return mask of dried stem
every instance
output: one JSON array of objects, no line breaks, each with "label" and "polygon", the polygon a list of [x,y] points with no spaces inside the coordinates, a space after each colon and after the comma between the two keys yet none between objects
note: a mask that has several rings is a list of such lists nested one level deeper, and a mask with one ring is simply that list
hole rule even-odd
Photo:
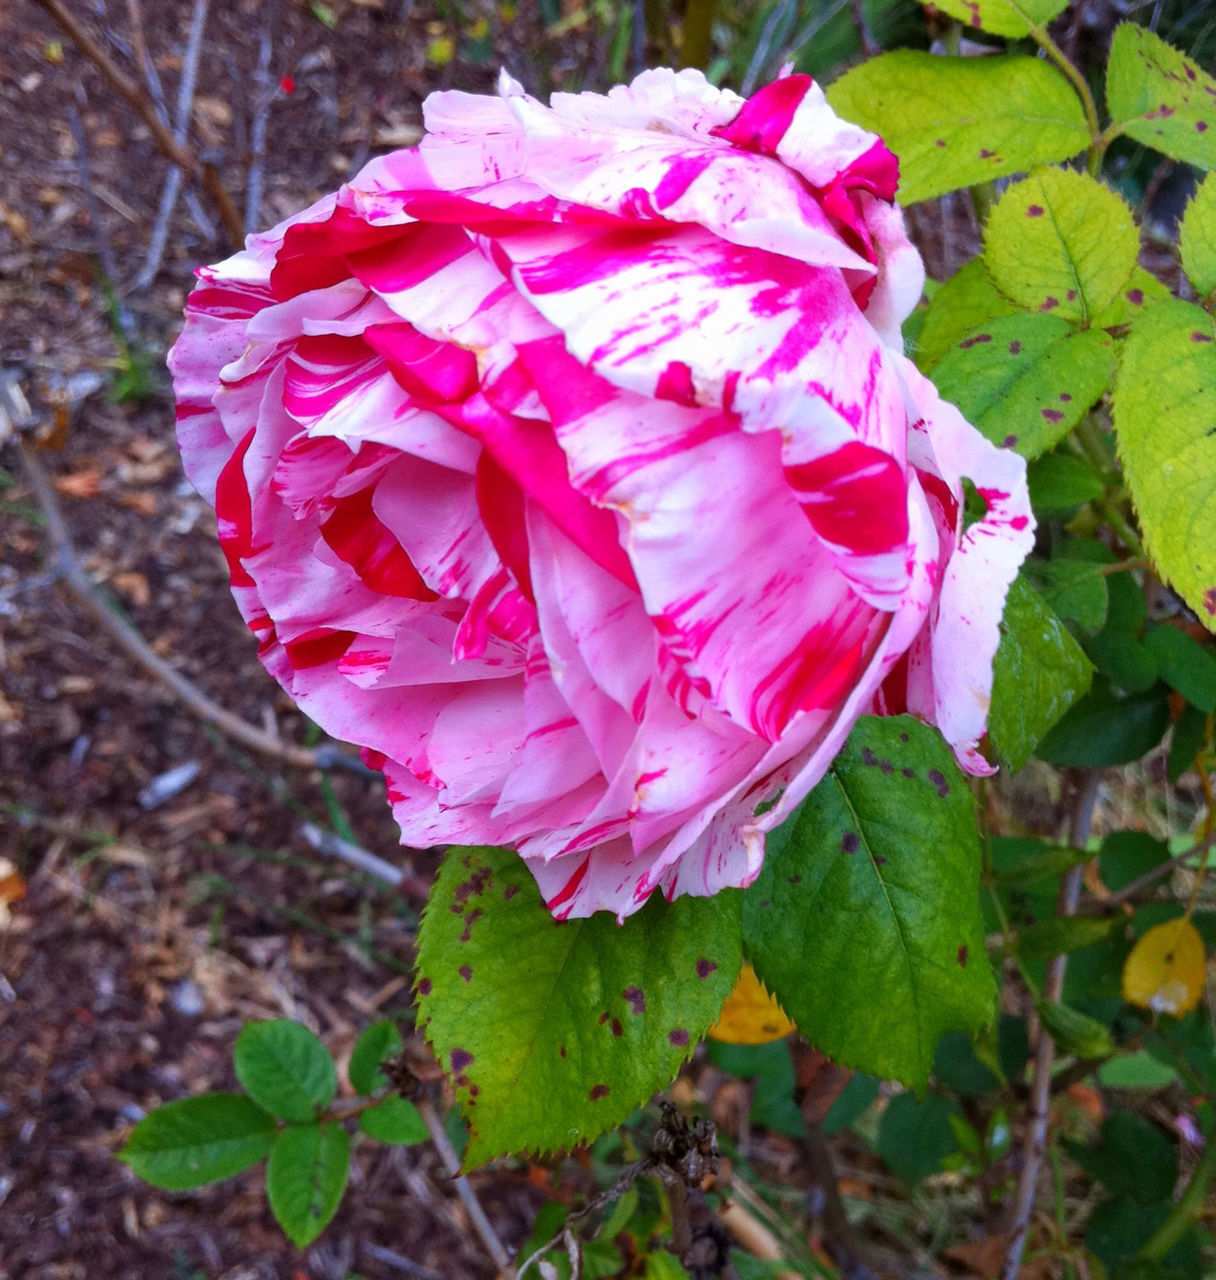
[{"label": "dried stem", "polygon": [[[1019,1273],[1037,1190],[1039,1176],[1046,1147],[1054,1041],[1046,1028],[1039,1024],[1027,1127],[1023,1144],[1022,1161],[1013,1207],[1008,1245],[999,1280],[1016,1280]],[[1087,842],[1101,778],[1100,771],[1094,770],[1085,774],[1076,794],[1071,816],[1063,842],[1083,849]],[[1066,917],[1075,914],[1081,889],[1083,866],[1068,870],[1063,879],[1057,904],[1057,916]],[[1059,1001],[1067,965],[1067,955],[1057,955],[1049,962],[1042,991],[1044,1001]]]},{"label": "dried stem", "polygon": [[319,768],[318,752],[285,743],[219,706],[154,651],[133,626],[110,609],[80,562],[50,483],[33,447],[23,439],[18,438],[21,463],[34,497],[44,516],[52,550],[58,569],[71,591],[121,647],[151,674],[163,683],[200,719],[245,748],[298,767]]},{"label": "dried stem", "polygon": [[239,214],[217,170],[211,164],[202,162],[191,148],[177,141],[160,117],[147,91],[123,72],[60,0],[34,0],[55,22],[97,68],[115,91],[124,98],[149,129],[162,152],[190,176],[197,178],[204,191],[214,200],[226,231],[234,248],[242,245],[244,233]]},{"label": "dried stem", "polygon": [[453,1182],[471,1222],[502,1276],[513,1277],[514,1272],[509,1255],[484,1212],[467,1178],[460,1173],[460,1161],[448,1138],[440,1117],[428,1099],[424,1098],[417,1101],[416,1105],[443,1163]]}]

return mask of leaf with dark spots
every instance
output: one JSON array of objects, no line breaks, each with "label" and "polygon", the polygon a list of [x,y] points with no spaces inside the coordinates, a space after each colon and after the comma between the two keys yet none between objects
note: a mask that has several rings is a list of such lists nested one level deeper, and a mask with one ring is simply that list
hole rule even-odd
[{"label": "leaf with dark spots", "polygon": [[703,980],[707,978],[719,968],[716,963],[701,956],[696,963],[696,973],[698,978]]},{"label": "leaf with dark spots", "polygon": [[1027,217],[1035,218],[1044,216],[1046,210],[1041,206],[1036,204],[1032,204],[1027,207],[1026,212]]},{"label": "leaf with dark spots", "polygon": [[1054,424],[1060,422],[1063,418],[1063,413],[1057,409],[1049,408],[1044,408],[1040,410],[1040,416],[1046,420]]},{"label": "leaf with dark spots", "polygon": [[1132,288],[1127,291],[1125,296],[1130,303],[1134,306],[1142,306],[1144,302],[1144,292],[1139,288]]},{"label": "leaf with dark spots", "polygon": [[1038,308],[1039,312],[1048,312],[1060,306],[1059,299],[1049,294],[1040,304]]},{"label": "leaf with dark spots", "polygon": [[467,983],[471,982],[472,974],[472,970],[470,966],[466,964],[462,964],[459,968],[458,972],[460,977]]},{"label": "leaf with dark spots", "polygon": [[878,764],[878,758],[871,749],[867,747],[862,750],[862,760],[868,766],[874,766]]},{"label": "leaf with dark spots", "polygon": [[794,875],[787,878],[787,883],[794,885],[801,883],[801,876]]},{"label": "leaf with dark spots", "polygon": [[671,1044],[676,1047],[683,1047],[688,1045],[690,1039],[689,1032],[683,1028],[677,1028],[668,1033],[668,1039]]},{"label": "leaf with dark spots", "polygon": [[[757,882],[744,893],[744,933],[748,956],[761,980],[812,1044],[841,1064],[924,1087],[939,1037],[946,1030],[975,1030],[992,1019],[996,987],[984,962],[984,930],[978,907],[979,849],[973,798],[940,734],[910,717],[862,717],[821,783],[787,822],[768,836],[765,862]],[[889,776],[865,764],[866,752],[895,766]],[[961,971],[956,962],[961,941],[973,960]],[[774,909],[765,913],[758,903],[771,899]],[[807,980],[814,974],[830,974],[830,981]],[[789,885],[790,874],[801,875],[801,884]]]},{"label": "leaf with dark spots", "polygon": [[1011,355],[1016,355],[1020,353],[1022,349],[1022,343],[1018,340],[1014,340],[1009,343],[1008,348]]},{"label": "leaf with dark spots", "polygon": [[957,962],[960,968],[965,968],[967,964],[969,952],[966,943],[959,946],[957,953]]},{"label": "leaf with dark spots", "polygon": [[[456,1098],[471,1125],[466,1161],[470,1168],[502,1152],[565,1150],[617,1126],[673,1078],[689,1049],[669,1042],[670,1028],[687,1028],[690,1044],[697,1043],[717,1016],[741,965],[738,891],[707,898],[681,897],[668,904],[659,894],[620,926],[611,912],[556,924],[541,899],[528,865],[511,850],[458,848],[446,854],[418,932],[418,968],[432,984],[424,996],[419,981],[419,1021],[436,1056],[457,1084]],[[466,893],[464,918],[449,912],[457,889],[465,884],[482,891]],[[720,968],[702,981],[696,977],[696,961],[709,953]]]},{"label": "leaf with dark spots", "polygon": [[432,988],[431,978],[425,977],[418,980],[417,991],[419,996],[425,997],[430,995]]},{"label": "leaf with dark spots", "polygon": [[966,350],[977,345],[989,343],[992,341],[992,335],[988,333],[980,333],[960,341],[958,345],[960,349]]}]

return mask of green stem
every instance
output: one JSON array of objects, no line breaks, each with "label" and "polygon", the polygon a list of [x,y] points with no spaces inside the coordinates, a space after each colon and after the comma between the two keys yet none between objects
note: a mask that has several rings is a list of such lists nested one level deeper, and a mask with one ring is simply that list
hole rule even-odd
[{"label": "green stem", "polygon": [[1216,1175],[1216,1129],[1206,1135],[1206,1147],[1186,1189],[1166,1220],[1140,1249],[1137,1259],[1152,1261],[1161,1260],[1175,1246],[1203,1209],[1211,1183]]},{"label": "green stem", "polygon": [[1102,142],[1103,135],[1100,127],[1096,105],[1092,92],[1083,75],[1044,28],[1036,24],[1023,12],[1021,16],[1028,22],[1030,36],[1056,65],[1070,82],[1081,99],[1092,141],[1090,152],[1090,171],[1095,172],[1106,144]]},{"label": "green stem", "polygon": [[687,0],[681,44],[681,67],[688,68],[705,69],[708,65],[711,51],[712,29],[717,4],[715,0]]}]

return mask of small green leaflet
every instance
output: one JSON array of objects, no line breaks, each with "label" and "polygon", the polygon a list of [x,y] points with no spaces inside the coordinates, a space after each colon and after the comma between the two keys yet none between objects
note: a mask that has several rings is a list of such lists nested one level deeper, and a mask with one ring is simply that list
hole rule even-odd
[{"label": "small green leaflet", "polygon": [[1092,327],[1108,329],[1132,323],[1148,305],[1171,296],[1169,289],[1142,267],[1137,266],[1133,271],[1126,285],[1122,287],[1112,302],[1100,310],[1091,322]]},{"label": "small green leaflet", "polygon": [[342,1199],[349,1170],[350,1143],[348,1134],[340,1123],[327,1123],[286,1127],[278,1136],[268,1160],[266,1187],[271,1209],[284,1232],[301,1249],[312,1243],[332,1218]]},{"label": "small green leaflet", "polygon": [[1118,451],[1148,549],[1159,569],[1208,629],[1216,630],[1216,381],[1216,330],[1208,314],[1193,304],[1170,299],[1149,309],[1133,326],[1127,338],[1115,387],[1114,412]]},{"label": "small green leaflet", "polygon": [[1089,145],[1090,137],[1081,103],[1063,76],[1045,61],[1028,57],[948,58],[903,49],[870,59],[835,82],[826,93],[836,112],[880,134],[900,160],[900,201],[906,204],[928,199],[946,192],[1069,158]]},{"label": "small green leaflet", "polygon": [[183,1190],[202,1186],[239,1173],[265,1157],[270,1150],[276,1133],[275,1119],[245,1095],[237,1093],[210,1093],[171,1102],[154,1110],[138,1123],[119,1156],[145,1182],[169,1190]]},{"label": "small green leaflet", "polygon": [[1154,655],[1161,676],[1169,686],[1185,698],[1187,702],[1209,715],[1216,713],[1216,660],[1210,648],[1203,647],[1197,641],[1180,629],[1169,625],[1151,627],[1144,638],[1145,647]]},{"label": "small green leaflet", "polygon": [[528,866],[509,849],[455,848],[448,852],[426,908],[419,936],[417,993],[428,1040],[451,1078],[471,1131],[466,1163],[472,1167],[499,1153],[567,1149],[613,1128],[668,1083],[716,1017],[741,965],[738,892],[724,892],[710,898],[679,897],[669,905],[658,894],[620,926],[609,912],[566,922],[556,922],[542,903]]},{"label": "small green leaflet", "polygon": [[361,1113],[359,1119],[359,1128],[369,1136],[385,1143],[402,1145],[413,1144],[425,1141],[429,1136],[427,1127],[414,1104],[401,1097],[395,1095],[387,1098],[380,1104]]},{"label": "small green leaflet", "polygon": [[994,679],[988,733],[1003,761],[1016,773],[1026,762],[1043,736],[1088,689],[1094,669],[1082,650],[1058,618],[1023,577],[1018,576],[1010,590],[1001,624],[1001,640],[994,664]]},{"label": "small green leaflet", "polygon": [[336,1071],[332,1058],[318,1038],[302,1025],[289,1020],[282,1019],[247,1024],[238,1036],[233,1053],[235,1072],[240,1082],[256,1102],[273,1114],[294,1123],[310,1121],[333,1100],[337,1087]]},{"label": "small green leaflet", "polygon": [[966,27],[1012,38],[1021,38],[1029,35],[1031,23],[1040,28],[1044,27],[1067,7],[1067,0],[922,0],[922,2],[959,20]]},{"label": "small green leaflet", "polygon": [[1189,58],[1143,27],[1124,22],[1114,32],[1107,72],[1106,91],[1108,109],[1114,124],[1132,139],[1174,158],[1206,169],[1216,168],[1216,81]]},{"label": "small green leaflet", "polygon": [[1208,174],[1184,212],[1180,225],[1180,248],[1183,267],[1190,282],[1200,298],[1209,298],[1216,290],[1216,174]]},{"label": "small green leaflet", "polygon": [[1112,301],[1135,269],[1140,240],[1129,208],[1118,195],[1088,175],[1063,168],[1042,169],[1007,189],[993,209],[985,227],[984,260],[991,279],[1001,293],[1020,306],[1086,325]]},{"label": "small green leaflet", "polygon": [[912,717],[862,718],[824,779],[792,817],[769,837],[761,877],[744,893],[744,948],[760,977],[811,1042],[841,1064],[924,1087],[941,1033],[980,1027],[994,1017],[995,984],[986,956],[978,903],[979,851],[972,795],[940,735]]},{"label": "small green leaflet", "polygon": [[1046,452],[1066,436],[1105,391],[1114,369],[1114,341],[1101,329],[1074,333],[1066,321],[1055,314],[1021,314],[989,320],[954,344],[932,370],[932,379],[944,398],[956,404],[966,418],[995,445],[1009,447],[1030,460]]},{"label": "small green leaflet", "polygon": [[357,1040],[350,1057],[348,1073],[351,1084],[357,1092],[366,1095],[386,1086],[389,1082],[379,1067],[382,1062],[400,1052],[403,1047],[403,1041],[395,1024],[388,1020],[382,1020],[368,1026]]},{"label": "small green leaflet", "polygon": [[998,317],[1016,314],[1017,309],[999,293],[989,279],[981,259],[977,258],[968,263],[937,289],[932,298],[917,336],[913,356],[922,372],[928,373],[956,343],[981,326]]}]

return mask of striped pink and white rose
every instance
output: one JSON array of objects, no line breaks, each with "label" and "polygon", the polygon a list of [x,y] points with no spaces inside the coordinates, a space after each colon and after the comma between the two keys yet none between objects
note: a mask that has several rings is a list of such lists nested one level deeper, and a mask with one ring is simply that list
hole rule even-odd
[{"label": "striped pink and white rose", "polygon": [[[171,361],[186,472],[216,509],[235,594],[268,669],[312,718],[382,767],[405,844],[492,843],[517,847],[556,917],[633,912],[653,893],[705,895],[751,882],[761,866],[765,835],[810,792],[861,714],[911,712],[939,727],[968,771],[991,771],[981,754],[1002,603],[1034,532],[1021,459],[988,444],[904,357],[899,327],[920,296],[924,272],[894,202],[898,165],[878,138],[836,117],[808,76],[787,76],[745,101],[691,71],[651,71],[605,95],[556,95],[546,107],[504,77],[497,98],[438,92],[426,101],[423,144],[373,161],[352,182],[200,274]],[[976,486],[988,511],[964,528],[963,477]]]}]

